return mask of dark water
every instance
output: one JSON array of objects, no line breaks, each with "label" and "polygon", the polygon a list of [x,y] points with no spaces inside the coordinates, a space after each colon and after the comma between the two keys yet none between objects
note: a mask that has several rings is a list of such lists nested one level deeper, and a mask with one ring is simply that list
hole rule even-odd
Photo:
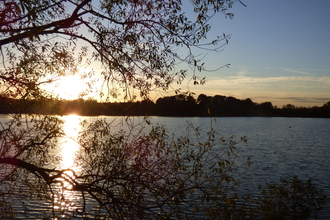
[{"label": "dark water", "polygon": [[[240,151],[239,156],[243,158],[250,156],[252,163],[252,167],[244,167],[236,171],[239,178],[242,182],[242,190],[245,192],[254,192],[258,185],[273,182],[278,182],[281,177],[287,177],[294,174],[303,180],[311,179],[313,184],[322,189],[330,199],[330,119],[308,118],[281,118],[259,117],[244,117],[216,118],[216,122],[209,118],[182,118],[160,117],[151,117],[149,121],[153,124],[158,124],[165,125],[168,130],[170,135],[177,136],[186,134],[187,121],[204,130],[208,130],[212,120],[212,125],[215,129],[219,137],[228,137],[233,134],[238,139],[242,136],[246,136],[248,141],[248,145],[242,144],[238,145]],[[330,219],[330,206],[328,202],[324,211],[320,214],[321,219]],[[35,201],[28,205],[35,211],[40,209],[44,206],[50,204],[39,204]],[[131,120],[136,124],[143,119],[138,117]],[[88,121],[92,121],[96,118],[83,117]],[[106,117],[110,121],[116,117]],[[0,121],[5,120],[0,117]]]},{"label": "dark water", "polygon": [[[228,137],[234,134],[238,139],[242,136],[246,136],[248,141],[247,145],[239,145],[240,152],[239,157],[245,157],[251,156],[252,167],[243,167],[236,171],[242,183],[242,187],[247,192],[253,192],[261,184],[270,183],[279,181],[281,177],[287,177],[291,175],[296,175],[302,180],[306,180],[311,179],[313,184],[322,189],[330,199],[330,119],[318,118],[286,118],[264,117],[238,117],[228,118],[216,118],[216,123],[212,124],[219,136]],[[192,122],[197,126],[206,129],[210,127],[210,118],[168,118],[156,117],[151,120],[168,126],[169,130],[177,134],[186,126],[186,119]],[[328,202],[320,216],[321,219],[330,219],[330,204]]]}]

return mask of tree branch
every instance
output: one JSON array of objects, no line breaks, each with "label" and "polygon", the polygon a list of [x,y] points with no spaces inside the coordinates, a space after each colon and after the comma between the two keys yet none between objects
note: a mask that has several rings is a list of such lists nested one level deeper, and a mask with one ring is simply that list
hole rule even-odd
[{"label": "tree branch", "polygon": [[49,174],[46,173],[48,172],[53,172],[57,170],[51,169],[41,168],[34,165],[30,163],[24,161],[20,159],[14,158],[0,158],[0,164],[7,164],[22,168],[23,168],[29,171],[39,177],[41,176],[49,185],[51,183]]},{"label": "tree branch", "polygon": [[[91,1],[92,0],[85,0],[79,5],[77,7],[73,12],[71,16],[68,18],[53,22],[50,23],[45,25],[27,28],[25,29],[20,29],[7,31],[12,33],[15,32],[25,31],[25,32],[0,40],[0,47],[9,43],[15,42],[22,39],[27,38],[32,38],[39,35],[56,33],[56,30],[63,28],[71,28],[75,21],[82,21],[79,17],[88,12],[83,12],[79,14],[78,15],[79,10]],[[46,32],[47,29],[54,27],[54,32],[50,31],[51,32],[48,31]]]}]

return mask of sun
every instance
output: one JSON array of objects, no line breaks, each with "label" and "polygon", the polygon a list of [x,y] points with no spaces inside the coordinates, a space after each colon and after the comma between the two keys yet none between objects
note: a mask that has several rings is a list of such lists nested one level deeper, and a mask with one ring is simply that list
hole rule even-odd
[{"label": "sun", "polygon": [[86,82],[85,83],[83,79],[81,79],[79,75],[71,75],[63,78],[58,85],[57,92],[58,90],[58,94],[60,97],[61,98],[70,100],[77,99],[83,95],[88,89],[88,86]]},{"label": "sun", "polygon": [[46,92],[57,98],[67,100],[75,100],[81,98],[94,98],[97,93],[100,87],[100,80],[96,77],[92,77],[91,70],[87,69],[81,69],[74,74],[67,73],[66,75],[58,76],[55,78],[48,79],[48,81],[53,81],[42,87]]},{"label": "sun", "polygon": [[59,98],[68,100],[72,100],[77,99],[83,96],[89,88],[88,84],[78,75],[68,75],[66,76],[61,78],[54,84],[56,84],[54,89],[52,92],[53,95]]}]

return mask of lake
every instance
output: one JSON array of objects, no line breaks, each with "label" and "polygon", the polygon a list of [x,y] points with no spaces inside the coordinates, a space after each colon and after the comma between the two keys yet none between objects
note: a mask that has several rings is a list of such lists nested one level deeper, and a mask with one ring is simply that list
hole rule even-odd
[{"label": "lake", "polygon": [[[186,134],[187,121],[192,123],[197,127],[206,130],[210,128],[211,121],[219,137],[226,138],[234,134],[238,141],[242,135],[247,137],[248,143],[237,145],[240,151],[239,156],[244,158],[250,156],[252,163],[252,167],[243,167],[236,171],[239,178],[242,182],[242,191],[247,192],[254,192],[258,185],[273,182],[278,182],[281,177],[287,177],[294,174],[303,180],[311,179],[313,184],[320,188],[330,197],[330,119],[318,118],[287,118],[265,117],[233,117],[215,118],[215,119],[195,117],[190,118],[162,117],[150,117],[150,123],[165,125],[169,132],[173,137]],[[63,167],[71,167],[74,163],[72,162],[74,149],[78,146],[65,140],[66,147],[60,146],[58,152],[64,158]],[[76,131],[79,127],[79,121],[84,120],[93,121],[98,117],[71,117],[69,116],[65,118],[67,127],[72,126],[67,131]],[[330,219],[330,207],[328,203],[320,215],[320,219]],[[31,209],[38,210],[42,209],[42,205],[35,202],[28,205]],[[137,124],[144,119],[141,117],[133,117],[130,122]],[[122,120],[115,117],[106,117],[108,121],[116,119],[119,125]],[[7,118],[1,117],[0,122],[4,122]],[[73,199],[72,203],[78,202]],[[77,135],[74,132],[71,136]]]}]

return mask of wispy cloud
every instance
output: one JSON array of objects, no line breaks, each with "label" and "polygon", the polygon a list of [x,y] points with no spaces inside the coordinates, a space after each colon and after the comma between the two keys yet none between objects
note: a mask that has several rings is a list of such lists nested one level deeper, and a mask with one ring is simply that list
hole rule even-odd
[{"label": "wispy cloud", "polygon": [[281,70],[285,70],[283,71],[294,73],[306,75],[310,75],[310,72],[303,71],[294,69],[288,69],[284,68]]},{"label": "wispy cloud", "polygon": [[309,97],[280,97],[276,99],[278,99],[288,101],[293,101],[303,103],[319,103],[317,102],[325,103],[329,101],[330,99],[330,98],[325,98]]},{"label": "wispy cloud", "polygon": [[237,72],[238,76],[245,76],[249,73],[246,71],[241,71]]},{"label": "wispy cloud", "polygon": [[323,77],[301,76],[291,76],[269,77],[257,77],[235,76],[229,76],[231,77],[216,78],[218,77],[209,78],[208,80],[209,84],[213,85],[217,84],[236,85],[248,85],[255,84],[253,85],[259,84],[261,85],[273,83],[281,83],[285,82],[290,83],[296,83],[300,82],[314,83],[330,85],[330,77]]}]

